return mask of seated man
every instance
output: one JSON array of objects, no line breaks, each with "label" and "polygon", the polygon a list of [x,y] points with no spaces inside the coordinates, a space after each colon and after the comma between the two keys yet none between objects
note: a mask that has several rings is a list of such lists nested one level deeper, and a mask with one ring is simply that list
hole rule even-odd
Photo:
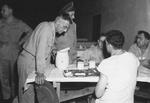
[{"label": "seated man", "polygon": [[104,59],[110,57],[110,53],[108,53],[106,46],[106,40],[105,42],[106,36],[106,35],[107,34],[103,33],[100,35],[100,39],[98,40],[98,44],[102,51],[102,52]]},{"label": "seated man", "polygon": [[88,61],[93,60],[97,63],[95,64],[99,64],[104,58],[103,53],[103,43],[106,37],[103,35],[101,36],[100,37],[98,41],[98,44],[96,45],[91,45],[91,47],[85,50],[80,57],[80,59],[85,60],[83,61]]},{"label": "seated man", "polygon": [[96,103],[133,103],[134,101],[134,92],[136,84],[137,71],[139,64],[138,58],[131,53],[127,52],[122,49],[124,42],[124,36],[121,31],[116,30],[112,30],[105,34],[107,34],[106,41],[106,46],[109,53],[110,51],[111,57],[107,58],[102,61],[98,67],[98,71],[100,71],[100,75],[99,80],[96,86],[95,90],[95,94],[97,98],[95,102]]},{"label": "seated man", "polygon": [[138,74],[142,76],[145,76],[145,74],[150,76],[150,44],[149,46],[150,42],[150,34],[148,32],[144,31],[138,31],[138,33],[135,39],[135,43],[130,47],[129,52],[131,52],[137,56],[139,58],[140,62],[141,63],[138,71],[139,71]]},{"label": "seated man", "polygon": [[102,52],[98,46],[96,46],[92,45],[91,47],[84,51],[80,57],[80,59],[86,62],[87,61],[94,60],[96,63],[100,63],[102,60],[103,59]]}]

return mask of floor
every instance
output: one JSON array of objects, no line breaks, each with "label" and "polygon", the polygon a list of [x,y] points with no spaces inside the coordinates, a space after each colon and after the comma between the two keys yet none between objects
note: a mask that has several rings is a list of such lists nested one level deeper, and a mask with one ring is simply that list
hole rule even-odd
[{"label": "floor", "polygon": [[[62,103],[88,103],[86,99],[86,97],[84,97],[82,98],[76,99],[64,102]],[[135,97],[135,99],[134,103],[148,103],[145,99],[137,97]],[[149,103],[150,103],[150,102],[149,101]]]},{"label": "floor", "polygon": [[[78,99],[76,99],[64,102],[61,103],[88,103],[86,99],[87,97],[86,96]],[[133,103],[147,103],[146,100],[138,97],[135,97],[135,102]],[[0,100],[0,103],[13,103],[10,101],[4,101]]]},{"label": "floor", "polygon": [[[150,99],[150,94],[147,94],[144,93],[144,94],[140,92],[139,93],[137,89],[137,93],[135,90],[135,96],[136,94],[134,103],[146,103],[150,103],[150,101],[148,102],[146,101],[148,100],[141,98],[144,97],[149,98],[149,101]],[[64,102],[61,103],[88,103],[87,98],[89,96],[86,96],[76,99]],[[141,85],[144,86],[140,89],[141,91],[146,92],[149,90],[149,93],[150,93],[150,89],[145,89],[146,88],[148,87],[146,86]],[[5,101],[1,100],[0,99],[0,103],[12,103],[12,100]],[[150,85],[147,86],[150,87]],[[144,89],[142,89],[143,87]],[[80,86],[81,86],[81,85],[80,84]],[[139,84],[139,86],[140,86],[140,85]],[[146,90],[147,91],[145,91],[145,90]],[[146,95],[147,95],[147,96],[146,97]],[[93,102],[92,101],[92,103],[93,103]]]}]

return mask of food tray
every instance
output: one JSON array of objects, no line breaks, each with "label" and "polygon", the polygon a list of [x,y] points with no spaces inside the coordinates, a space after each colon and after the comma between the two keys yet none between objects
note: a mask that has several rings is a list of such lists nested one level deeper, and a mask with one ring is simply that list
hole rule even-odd
[{"label": "food tray", "polygon": [[96,68],[94,69],[86,69],[80,70],[76,69],[70,70],[64,70],[64,76],[67,77],[81,77],[94,76],[99,76],[100,74]]}]

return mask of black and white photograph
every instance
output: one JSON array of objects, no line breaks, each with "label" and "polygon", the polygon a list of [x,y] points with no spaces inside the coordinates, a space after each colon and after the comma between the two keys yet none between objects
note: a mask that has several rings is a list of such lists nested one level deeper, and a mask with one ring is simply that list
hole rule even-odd
[{"label": "black and white photograph", "polygon": [[150,0],[0,0],[0,103],[150,103]]}]

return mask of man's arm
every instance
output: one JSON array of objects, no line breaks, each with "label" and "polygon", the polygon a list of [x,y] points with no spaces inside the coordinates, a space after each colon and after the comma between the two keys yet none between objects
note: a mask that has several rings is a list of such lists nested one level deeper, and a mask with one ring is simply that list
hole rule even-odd
[{"label": "man's arm", "polygon": [[20,23],[20,28],[22,29],[22,33],[19,39],[19,45],[23,45],[25,41],[29,38],[32,33],[33,29],[32,31],[32,28],[22,21]]},{"label": "man's arm", "polygon": [[102,97],[105,91],[108,81],[108,80],[107,76],[101,73],[99,79],[99,80],[96,86],[95,90],[95,94],[97,98],[98,98]]}]

